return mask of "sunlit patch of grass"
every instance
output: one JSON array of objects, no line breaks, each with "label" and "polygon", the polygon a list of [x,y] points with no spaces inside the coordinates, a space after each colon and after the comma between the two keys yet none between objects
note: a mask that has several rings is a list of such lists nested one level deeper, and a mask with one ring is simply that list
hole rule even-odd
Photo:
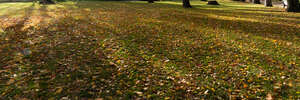
[{"label": "sunlit patch of grass", "polygon": [[4,31],[1,27],[0,29],[0,33],[3,33]]},{"label": "sunlit patch of grass", "polygon": [[26,12],[23,10],[31,6],[33,4],[31,3],[1,3],[0,5],[1,9],[0,7],[1,10],[0,11],[0,16],[21,16]]}]

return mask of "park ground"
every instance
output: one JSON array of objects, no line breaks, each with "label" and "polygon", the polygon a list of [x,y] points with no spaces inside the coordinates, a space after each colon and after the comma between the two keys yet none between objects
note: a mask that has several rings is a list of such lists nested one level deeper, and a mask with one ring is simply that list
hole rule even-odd
[{"label": "park ground", "polygon": [[194,8],[188,9],[182,8],[180,1],[164,1],[151,4],[142,1],[114,2],[89,1],[75,2],[65,2],[54,5],[41,5],[30,3],[0,3],[0,99],[32,98],[39,99],[82,99],[86,98],[113,99],[136,99],[140,98],[149,99],[180,99],[184,98],[195,99],[240,99],[244,98],[253,99],[300,99],[300,13],[288,13],[278,7],[271,7],[267,8],[262,5],[220,0],[220,6],[208,6],[205,2],[197,1],[190,1]]}]

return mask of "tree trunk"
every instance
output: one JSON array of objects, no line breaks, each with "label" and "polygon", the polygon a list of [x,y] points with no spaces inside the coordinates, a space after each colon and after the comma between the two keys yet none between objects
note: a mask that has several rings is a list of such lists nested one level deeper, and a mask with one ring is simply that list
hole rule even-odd
[{"label": "tree trunk", "polygon": [[208,1],[207,5],[218,5],[220,4],[216,1]]},{"label": "tree trunk", "polygon": [[188,0],[183,0],[183,7],[186,8],[192,8],[191,4],[190,6],[190,1]]},{"label": "tree trunk", "polygon": [[261,0],[253,0],[253,3],[256,4],[261,4],[260,1]]},{"label": "tree trunk", "polygon": [[272,7],[273,5],[272,4],[272,0],[265,0],[265,6],[268,7]]},{"label": "tree trunk", "polygon": [[288,3],[286,11],[289,12],[299,12],[300,10],[299,4],[299,0],[287,0],[287,4]]},{"label": "tree trunk", "polygon": [[55,2],[51,0],[40,0],[40,4],[55,4]]},{"label": "tree trunk", "polygon": [[148,3],[154,3],[154,0],[148,0]]}]

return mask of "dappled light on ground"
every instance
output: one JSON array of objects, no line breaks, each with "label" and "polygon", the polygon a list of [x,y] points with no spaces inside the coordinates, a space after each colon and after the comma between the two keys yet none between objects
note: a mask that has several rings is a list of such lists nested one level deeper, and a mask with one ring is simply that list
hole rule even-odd
[{"label": "dappled light on ground", "polygon": [[13,98],[50,98],[54,99],[67,98],[75,99],[84,98],[125,99],[131,98],[166,99],[200,98],[211,99],[247,98],[264,99],[270,95],[274,98],[293,99],[299,98],[300,92],[299,84],[300,62],[300,26],[300,13],[287,13],[279,8],[264,8],[260,5],[256,5],[229,1],[220,1],[221,7],[205,5],[205,2],[193,1],[195,7],[190,9],[181,8],[180,3],[167,1],[150,4],[143,2],[132,2],[66,2],[55,5],[44,6],[30,3],[15,3],[24,9],[7,8],[9,4],[0,4],[0,8],[11,9],[14,13],[4,10],[0,14],[0,99]]}]

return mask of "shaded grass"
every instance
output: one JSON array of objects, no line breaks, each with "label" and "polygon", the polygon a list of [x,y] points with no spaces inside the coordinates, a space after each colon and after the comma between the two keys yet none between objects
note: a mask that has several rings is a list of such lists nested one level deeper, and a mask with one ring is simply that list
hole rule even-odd
[{"label": "shaded grass", "polygon": [[[64,97],[73,98],[92,98],[121,99],[138,98],[167,99],[200,98],[211,99],[248,98],[263,99],[270,95],[274,98],[291,99],[299,99],[299,76],[300,56],[299,23],[297,19],[300,15],[296,13],[287,13],[278,8],[263,8],[263,6],[229,1],[219,1],[223,6],[206,6],[205,2],[193,1],[194,9],[183,9],[177,1],[165,1],[152,4],[141,2],[66,2],[58,5],[42,6],[35,6],[16,17],[12,13],[4,12],[8,17],[1,21],[0,28],[4,30],[1,32],[0,51],[1,89],[0,93],[2,98],[51,98],[58,99]],[[29,55],[24,55],[20,52],[28,48],[33,52]]]}]

